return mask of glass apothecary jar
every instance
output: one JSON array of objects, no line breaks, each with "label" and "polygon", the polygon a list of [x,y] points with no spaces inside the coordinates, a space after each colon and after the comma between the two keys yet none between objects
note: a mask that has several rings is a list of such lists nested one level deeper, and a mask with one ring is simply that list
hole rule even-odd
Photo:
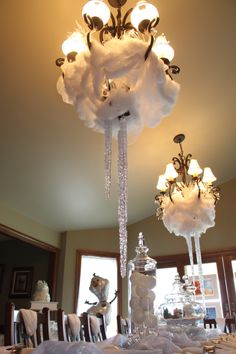
[{"label": "glass apothecary jar", "polygon": [[128,281],[129,303],[129,318],[131,326],[131,333],[136,334],[142,337],[143,336],[156,332],[157,328],[157,317],[156,312],[157,308],[156,303],[156,261],[148,256],[149,247],[146,247],[144,237],[142,233],[139,233],[138,240],[138,245],[135,250],[136,252],[136,257],[128,262]]},{"label": "glass apothecary jar", "polygon": [[167,294],[165,297],[165,303],[160,305],[159,311],[159,315],[160,321],[165,320],[171,327],[171,325],[175,326],[179,324],[193,324],[197,325],[199,321],[201,321],[204,316],[204,312],[203,308],[200,303],[196,302],[194,299],[195,287],[192,283],[188,281],[188,277],[186,276],[183,277],[183,281],[182,282],[178,273],[175,276],[171,293]]}]

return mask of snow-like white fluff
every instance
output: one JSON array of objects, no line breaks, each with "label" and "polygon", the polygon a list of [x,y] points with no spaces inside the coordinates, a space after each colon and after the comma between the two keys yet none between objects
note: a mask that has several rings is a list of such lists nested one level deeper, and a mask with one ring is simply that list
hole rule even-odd
[{"label": "snow-like white fluff", "polygon": [[200,235],[206,232],[207,229],[215,225],[215,202],[214,198],[211,194],[206,192],[202,192],[200,198],[198,198],[198,188],[190,186],[188,187],[183,187],[181,192],[177,191],[172,195],[173,203],[168,196],[164,196],[162,206],[164,211],[162,219],[165,226],[170,233],[173,233],[177,236],[183,236],[186,238],[192,237],[195,235]]},{"label": "snow-like white fluff", "polygon": [[[128,118],[128,133],[138,136],[141,132],[144,126],[154,127],[160,122],[162,118],[170,113],[176,101],[179,91],[180,86],[166,75],[163,63],[152,50],[145,62],[144,56],[149,44],[139,39],[126,36],[121,39],[112,39],[102,45],[97,41],[93,41],[91,50],[86,50],[78,54],[74,62],[65,61],[61,68],[63,75],[58,79],[57,86],[57,90],[62,97],[63,101],[74,106],[79,115],[80,119],[84,120],[87,126],[99,132],[104,132],[104,122],[108,120],[112,122],[112,128],[113,136],[117,137],[117,132],[119,129],[119,121],[118,117],[128,111],[130,114]],[[109,82],[110,90],[106,89]],[[106,99],[102,98],[106,95]]]},{"label": "snow-like white fluff", "polygon": [[138,324],[145,323],[149,327],[155,327],[157,324],[157,318],[154,313],[155,311],[154,304],[156,296],[155,292],[152,290],[156,285],[156,278],[151,275],[145,275],[138,272],[134,271],[130,277],[132,291],[131,292],[130,306],[132,311],[132,316],[134,323]]}]

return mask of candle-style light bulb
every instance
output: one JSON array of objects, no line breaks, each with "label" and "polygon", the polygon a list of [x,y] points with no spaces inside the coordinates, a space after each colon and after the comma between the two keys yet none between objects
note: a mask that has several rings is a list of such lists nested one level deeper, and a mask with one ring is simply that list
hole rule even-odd
[{"label": "candle-style light bulb", "polygon": [[166,184],[167,180],[166,181],[166,176],[163,174],[159,176],[156,188],[162,192],[165,192],[167,189],[168,188]]},{"label": "candle-style light bulb", "polygon": [[205,183],[211,183],[215,181],[216,181],[217,178],[216,178],[212,172],[212,171],[209,167],[205,167],[207,168],[204,168],[204,171],[202,181]]},{"label": "candle-style light bulb", "polygon": [[95,29],[99,30],[109,21],[110,17],[110,10],[108,6],[101,0],[89,0],[84,6],[82,10],[82,16],[86,16],[90,18],[95,28]]},{"label": "candle-style light bulb", "polygon": [[167,163],[165,174],[166,179],[169,181],[174,181],[174,179],[178,177],[178,174],[173,165],[173,163],[169,163],[168,165]]},{"label": "candle-style light bulb", "polygon": [[159,13],[155,6],[143,0],[144,1],[139,1],[132,11],[131,13],[131,17],[130,17],[133,27],[142,32],[144,32],[148,27],[151,21],[160,19],[159,18]]},{"label": "candle-style light bulb", "polygon": [[174,49],[171,47],[164,34],[163,34],[159,36],[158,36],[155,41],[153,45],[152,49],[157,56],[161,59],[166,59],[170,62],[174,57]]},{"label": "candle-style light bulb", "polygon": [[188,171],[188,174],[193,176],[194,177],[198,177],[202,172],[202,170],[199,165],[196,159],[191,159]]}]

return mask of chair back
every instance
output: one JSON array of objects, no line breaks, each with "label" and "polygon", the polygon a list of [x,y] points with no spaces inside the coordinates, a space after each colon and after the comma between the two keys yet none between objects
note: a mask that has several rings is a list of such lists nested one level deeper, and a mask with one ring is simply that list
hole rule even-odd
[{"label": "chair back", "polygon": [[236,332],[236,322],[235,318],[227,318],[225,319],[225,323],[224,332],[227,333],[231,333]]},{"label": "chair back", "polygon": [[117,331],[119,334],[126,335],[129,333],[129,327],[128,320],[124,318],[121,315],[117,315]]},{"label": "chair back", "polygon": [[204,318],[204,328],[211,328],[209,329],[213,328],[217,328],[217,323],[215,319]]},{"label": "chair back", "polygon": [[85,341],[91,342],[95,342],[104,340],[107,338],[106,333],[106,328],[104,316],[101,314],[93,315],[86,312],[85,311],[82,315],[82,321]]},{"label": "chair back", "polygon": [[28,309],[15,310],[15,303],[7,303],[5,310],[5,328],[4,345],[8,346],[12,345],[23,344],[27,347],[35,347],[45,340],[49,340],[49,332],[50,316],[48,308],[43,308],[42,312],[38,312]]},{"label": "chair back", "polygon": [[83,331],[83,327],[82,322],[80,317],[75,314],[70,314],[66,315],[62,309],[58,309],[57,312],[58,335],[59,342],[60,341],[65,341],[72,342],[77,341],[84,340]]}]

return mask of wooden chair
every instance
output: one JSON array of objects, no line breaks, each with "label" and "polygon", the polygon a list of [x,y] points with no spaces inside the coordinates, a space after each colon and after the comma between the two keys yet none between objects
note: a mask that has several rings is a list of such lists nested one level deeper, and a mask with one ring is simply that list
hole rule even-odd
[{"label": "wooden chair", "polygon": [[82,320],[84,337],[85,341],[91,342],[95,342],[100,341],[107,339],[106,332],[106,328],[104,316],[101,314],[93,315],[86,312],[85,311],[82,315]]},{"label": "wooden chair", "polygon": [[[48,308],[43,308],[42,312],[38,312],[31,310],[27,309],[15,310],[15,303],[7,303],[5,310],[5,328],[4,345],[8,346],[22,344],[28,347],[35,347],[45,340],[49,340],[49,332],[50,316]],[[30,329],[29,325],[26,322],[26,316],[31,316],[31,320],[33,318],[37,320]]]},{"label": "wooden chair", "polygon": [[204,319],[204,326],[205,330],[207,328],[213,329],[211,328],[217,328],[217,323],[215,319],[205,318]]},{"label": "wooden chair", "polygon": [[128,320],[124,318],[121,315],[117,315],[117,331],[119,334],[126,335],[129,333],[129,327]]},{"label": "wooden chair", "polygon": [[[62,309],[58,309],[57,312],[58,334],[58,339],[61,341],[70,341],[68,342],[81,341],[94,342],[101,341],[106,339],[106,328],[104,316],[98,313],[96,316],[89,314],[85,312],[80,316],[74,314],[66,315]],[[74,316],[73,324],[77,322],[76,328],[72,328],[72,321],[70,321],[70,316]],[[78,321],[75,320],[76,316],[78,319]]]},{"label": "wooden chair", "polygon": [[59,341],[67,341],[72,342],[77,341],[84,340],[83,330],[83,326],[81,317],[80,317],[75,314],[66,315],[62,309],[58,309],[57,312],[58,337]]},{"label": "wooden chair", "polygon": [[236,322],[235,318],[226,318],[225,321],[224,332],[227,333],[231,333],[236,332]]}]

